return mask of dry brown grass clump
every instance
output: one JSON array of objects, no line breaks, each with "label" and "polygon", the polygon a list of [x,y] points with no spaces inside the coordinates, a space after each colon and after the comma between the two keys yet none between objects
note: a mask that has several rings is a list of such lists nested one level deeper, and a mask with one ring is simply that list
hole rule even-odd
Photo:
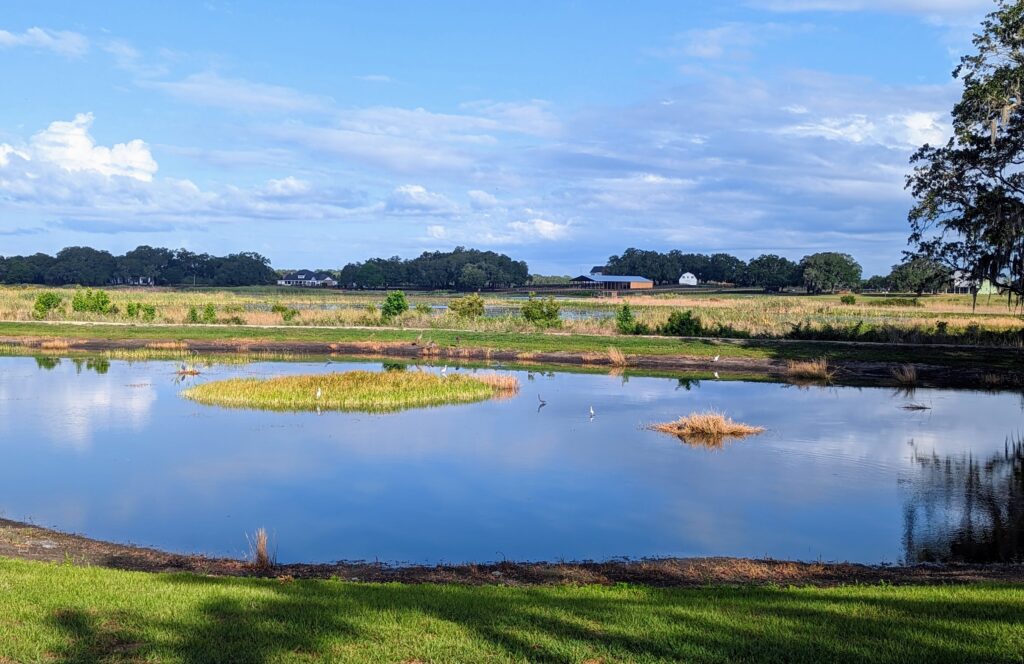
[{"label": "dry brown grass clump", "polygon": [[507,374],[501,374],[493,372],[474,374],[473,377],[487,385],[491,386],[499,395],[510,396],[518,393],[520,386],[519,380],[515,376]]},{"label": "dry brown grass clump", "polygon": [[626,357],[620,350],[613,346],[609,346],[607,351],[609,360],[612,365],[616,367],[623,367],[627,366],[628,362]]},{"label": "dry brown grass clump", "polygon": [[652,425],[650,429],[675,436],[684,442],[709,447],[721,447],[727,438],[741,438],[762,433],[764,428],[736,422],[721,413],[713,411],[706,411],[685,416],[674,422]]},{"label": "dry brown grass clump", "polygon": [[913,365],[906,364],[896,368],[892,369],[891,373],[895,380],[900,384],[906,386],[912,386],[916,385],[918,381],[918,377],[916,369]]},{"label": "dry brown grass clump", "polygon": [[262,527],[256,530],[252,538],[246,535],[250,548],[252,559],[252,563],[255,568],[262,570],[266,570],[274,567],[274,561],[269,551],[269,537],[265,528]]},{"label": "dry brown grass clump", "polygon": [[187,349],[187,344],[183,342],[168,341],[166,342],[153,342],[145,344],[145,348],[155,350],[180,350]]},{"label": "dry brown grass clump", "polygon": [[62,350],[70,348],[71,344],[67,340],[59,339],[43,340],[39,346],[41,349],[54,350]]},{"label": "dry brown grass clump", "polygon": [[822,380],[826,381],[831,380],[835,372],[829,368],[828,363],[826,358],[819,358],[819,359],[807,361],[789,361],[787,369],[787,374],[790,378],[806,380]]}]

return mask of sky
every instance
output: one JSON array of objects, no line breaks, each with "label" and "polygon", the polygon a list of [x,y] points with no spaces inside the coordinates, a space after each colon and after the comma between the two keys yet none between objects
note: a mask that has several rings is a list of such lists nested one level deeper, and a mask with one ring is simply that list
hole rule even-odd
[{"label": "sky", "polygon": [[949,138],[949,110],[961,90],[951,73],[993,0],[528,1],[328,2],[110,0],[103,3],[37,1],[4,4],[0,15],[0,255],[56,251],[65,246],[88,245],[119,253],[144,244],[213,253],[259,251],[280,268],[334,268],[373,256],[414,256],[461,245],[506,253],[544,274],[577,274],[627,248],[731,253],[745,259],[770,252],[796,259],[819,250],[853,253],[868,274],[886,273],[907,248],[909,196],[903,187],[913,149]]}]

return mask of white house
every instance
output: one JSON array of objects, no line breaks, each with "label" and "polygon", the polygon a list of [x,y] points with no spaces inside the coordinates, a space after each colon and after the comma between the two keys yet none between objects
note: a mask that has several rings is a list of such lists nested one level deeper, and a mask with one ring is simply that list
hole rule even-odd
[{"label": "white house", "polygon": [[327,273],[304,270],[286,274],[277,281],[277,285],[284,286],[317,287],[332,287],[337,286],[337,282]]},{"label": "white house", "polygon": [[693,273],[687,272],[680,276],[678,281],[679,285],[684,286],[697,286],[698,282],[697,277]]}]

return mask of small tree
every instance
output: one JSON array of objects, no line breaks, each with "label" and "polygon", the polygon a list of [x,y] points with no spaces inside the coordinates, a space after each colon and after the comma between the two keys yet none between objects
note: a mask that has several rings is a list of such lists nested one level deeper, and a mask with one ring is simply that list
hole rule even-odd
[{"label": "small tree", "polygon": [[211,303],[207,303],[204,307],[202,314],[201,322],[207,324],[212,324],[217,323],[216,307]]},{"label": "small tree", "polygon": [[636,319],[628,303],[624,303],[619,309],[616,314],[616,326],[620,333],[625,334],[634,334],[636,327]]},{"label": "small tree", "polygon": [[539,326],[548,327],[554,327],[560,325],[560,306],[554,298],[550,296],[542,299],[538,299],[535,293],[531,292],[527,303],[522,306],[522,315],[526,320]]},{"label": "small tree", "polygon": [[700,336],[704,330],[700,318],[694,315],[692,311],[688,310],[686,311],[673,311],[670,315],[667,322],[661,327],[660,332],[665,335],[676,336]]},{"label": "small tree", "polygon": [[402,290],[389,292],[384,302],[381,306],[381,312],[382,316],[389,319],[399,316],[404,312],[408,311],[409,307],[407,298]]},{"label": "small tree", "polygon": [[45,292],[37,296],[33,309],[32,316],[37,320],[41,320],[46,319],[50,312],[59,308],[62,304],[62,300],[61,296],[54,292]]},{"label": "small tree", "polygon": [[478,294],[473,294],[454,299],[449,302],[449,310],[460,317],[472,318],[484,316],[485,310],[484,299]]}]

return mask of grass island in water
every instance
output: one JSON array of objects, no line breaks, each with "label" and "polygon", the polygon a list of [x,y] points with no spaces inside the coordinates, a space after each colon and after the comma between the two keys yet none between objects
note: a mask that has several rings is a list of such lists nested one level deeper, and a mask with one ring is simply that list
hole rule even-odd
[{"label": "grass island in water", "polygon": [[358,370],[349,372],[277,377],[268,379],[237,378],[201,384],[184,391],[183,396],[204,404],[238,408],[299,411],[326,410],[377,412],[392,412],[414,408],[475,402],[515,394],[520,386],[515,376],[493,373],[440,375],[419,371],[395,371],[375,372]]}]

